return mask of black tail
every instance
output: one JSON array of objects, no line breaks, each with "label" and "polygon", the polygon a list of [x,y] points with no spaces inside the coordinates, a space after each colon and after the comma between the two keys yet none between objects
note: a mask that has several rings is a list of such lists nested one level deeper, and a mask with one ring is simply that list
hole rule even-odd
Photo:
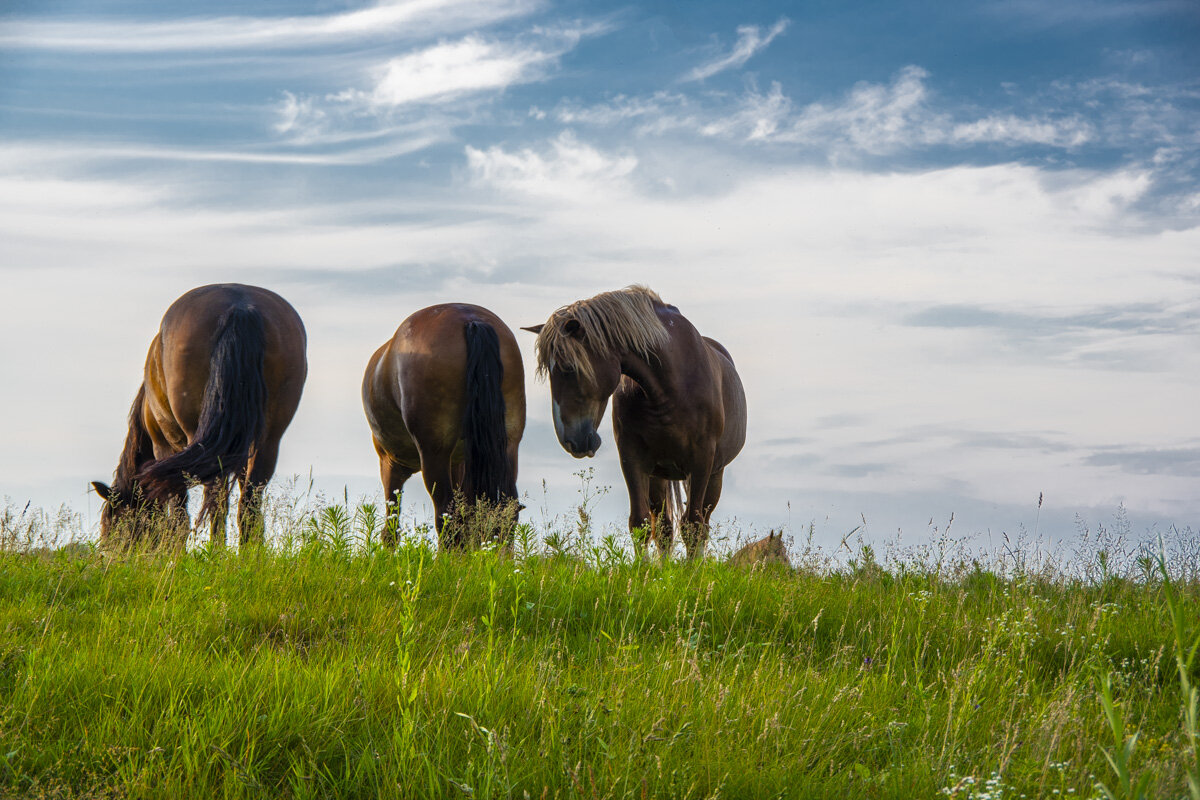
[{"label": "black tail", "polygon": [[226,483],[245,469],[252,449],[262,434],[265,426],[266,389],[263,372],[265,334],[262,317],[256,308],[240,306],[227,310],[218,321],[214,335],[209,377],[202,401],[199,421],[193,441],[182,452],[146,465],[139,474],[139,479],[150,497],[165,497],[183,490],[192,481],[207,485],[217,479]]},{"label": "black tail", "polygon": [[500,357],[499,339],[494,329],[486,323],[471,320],[465,327],[467,350],[467,399],[463,425],[465,449],[466,484],[470,488],[471,500],[484,499],[492,503],[515,498],[515,476],[508,458],[508,439],[506,427],[506,409],[502,389],[503,369]]}]

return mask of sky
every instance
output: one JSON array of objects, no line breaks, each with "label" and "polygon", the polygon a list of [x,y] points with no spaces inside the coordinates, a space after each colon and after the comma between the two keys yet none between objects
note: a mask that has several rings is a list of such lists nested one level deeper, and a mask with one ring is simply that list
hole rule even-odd
[{"label": "sky", "polygon": [[[308,326],[310,371],[303,402],[283,444],[277,480],[297,475],[331,497],[383,497],[358,390],[367,359],[409,313],[436,302],[473,302],[492,308],[522,337],[529,407],[518,482],[535,523],[566,512],[581,499],[580,469],[592,468],[598,521],[622,528],[628,508],[607,418],[596,458],[577,462],[558,446],[550,420],[549,387],[534,377],[531,326],[570,301],[636,283],[648,285],[732,353],[749,396],[748,444],[728,469],[715,521],[726,534],[779,528],[836,545],[845,534],[919,542],[953,531],[995,543],[1023,532],[1067,541],[1081,530],[1127,523],[1135,534],[1200,525],[1200,41],[1200,7],[1190,0],[986,0],[982,2],[579,2],[575,0],[415,0],[209,3],[9,0],[0,11],[0,369],[0,496],[53,509],[63,502],[94,520],[99,507],[86,482],[112,475],[149,343],[168,304],[195,285],[231,281],[265,285],[292,301]],[[428,522],[430,502],[415,479],[405,495],[406,514]]]}]

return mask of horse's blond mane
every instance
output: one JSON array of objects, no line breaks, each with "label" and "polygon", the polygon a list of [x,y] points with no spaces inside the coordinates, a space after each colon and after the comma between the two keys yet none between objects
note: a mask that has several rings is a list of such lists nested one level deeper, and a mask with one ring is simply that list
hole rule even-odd
[{"label": "horse's blond mane", "polygon": [[[599,354],[630,350],[645,358],[654,350],[667,342],[668,334],[656,314],[654,304],[663,302],[656,293],[645,286],[635,285],[621,290],[605,292],[588,299],[580,300],[556,310],[542,328],[536,342],[538,375],[545,377],[553,365],[568,366],[589,382],[594,378],[589,351]],[[569,334],[564,328],[571,319],[577,321],[580,327],[580,335]]]}]

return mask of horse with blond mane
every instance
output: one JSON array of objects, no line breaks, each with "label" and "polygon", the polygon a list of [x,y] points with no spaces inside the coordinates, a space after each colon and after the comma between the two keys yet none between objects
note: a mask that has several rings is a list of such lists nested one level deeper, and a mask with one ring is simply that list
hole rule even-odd
[{"label": "horse with blond mane", "polygon": [[687,486],[687,507],[679,526],[689,559],[702,555],[707,541],[710,516],[720,497],[724,470],[745,443],[747,414],[745,394],[730,354],[720,343],[701,335],[676,307],[664,303],[656,293],[639,285],[574,302],[555,311],[546,323],[524,329],[537,334],[537,374],[550,379],[554,427],[562,448],[577,458],[593,456],[602,443],[597,432],[610,396],[613,400],[613,426],[619,459],[630,497],[630,529],[649,531],[663,557],[670,556],[678,505],[672,499],[681,482]]}]

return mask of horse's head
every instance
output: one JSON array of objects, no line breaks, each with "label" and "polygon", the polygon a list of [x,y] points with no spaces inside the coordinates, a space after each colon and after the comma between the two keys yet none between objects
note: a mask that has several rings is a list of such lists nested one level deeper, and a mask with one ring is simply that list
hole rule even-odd
[{"label": "horse's head", "polygon": [[139,512],[143,503],[138,493],[131,489],[119,490],[99,481],[93,481],[91,485],[93,489],[103,500],[100,517],[100,540],[107,541],[114,532],[119,530],[125,533],[130,541],[137,540],[139,532]]},{"label": "horse's head", "polygon": [[[597,430],[605,412],[609,398],[617,388],[621,375],[620,361],[617,354],[590,346],[586,340],[583,328],[577,320],[569,319],[559,325],[559,336],[571,339],[569,346],[553,348],[560,356],[548,356],[538,367],[549,377],[552,399],[552,414],[556,434],[563,448],[577,458],[592,457],[602,442]],[[544,325],[522,328],[540,335]]]}]

